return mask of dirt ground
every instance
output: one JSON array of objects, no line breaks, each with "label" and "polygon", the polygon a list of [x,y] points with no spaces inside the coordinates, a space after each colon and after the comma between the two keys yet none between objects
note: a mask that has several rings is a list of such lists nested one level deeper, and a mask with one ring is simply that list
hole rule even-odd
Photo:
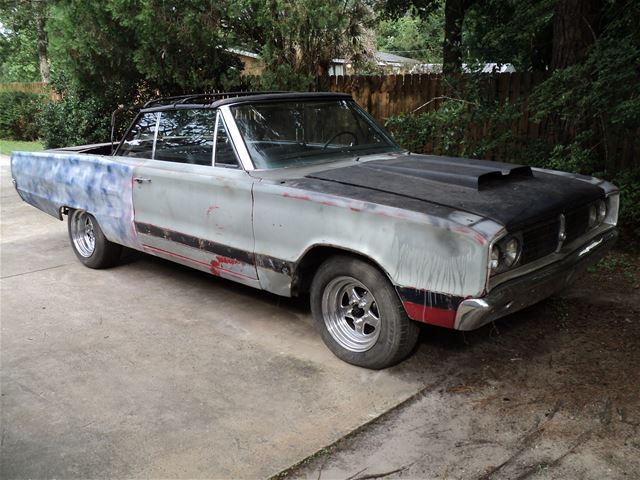
[{"label": "dirt ground", "polygon": [[408,371],[432,380],[420,393],[390,412],[279,476],[283,478],[329,479],[412,478],[472,479],[579,478],[593,479],[616,478],[640,478],[640,256],[615,252],[565,292],[480,330],[466,334],[433,328],[424,328],[422,342],[416,355],[408,361],[412,366]]}]

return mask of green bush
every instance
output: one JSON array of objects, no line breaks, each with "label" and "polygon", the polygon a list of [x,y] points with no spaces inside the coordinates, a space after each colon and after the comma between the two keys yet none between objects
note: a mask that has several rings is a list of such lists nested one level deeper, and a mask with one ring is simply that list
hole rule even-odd
[{"label": "green bush", "polygon": [[[389,117],[384,124],[391,132],[398,143],[409,150],[420,153],[425,152],[445,155],[475,158],[506,160],[521,163],[529,163],[542,156],[540,142],[534,139],[525,138],[514,133],[510,125],[521,116],[521,105],[517,103],[502,103],[484,99],[479,95],[466,101],[461,94],[459,98],[450,98],[442,102],[436,110],[423,113],[412,113]],[[482,126],[482,135],[477,134],[477,126]]]},{"label": "green bush", "polygon": [[89,98],[80,94],[72,87],[65,89],[60,100],[47,103],[40,116],[41,138],[46,148],[56,148],[68,146],[105,142],[109,141],[110,133],[110,110],[100,100]]},{"label": "green bush", "polygon": [[620,242],[623,247],[636,248],[640,248],[639,242],[640,236],[640,168],[622,170],[610,179],[620,190],[620,202],[619,225],[622,232],[622,241]]},{"label": "green bush", "polygon": [[46,95],[34,93],[14,92],[0,92],[0,138],[26,141],[30,141],[38,139],[40,135],[39,126],[37,119],[40,113],[47,101]]}]

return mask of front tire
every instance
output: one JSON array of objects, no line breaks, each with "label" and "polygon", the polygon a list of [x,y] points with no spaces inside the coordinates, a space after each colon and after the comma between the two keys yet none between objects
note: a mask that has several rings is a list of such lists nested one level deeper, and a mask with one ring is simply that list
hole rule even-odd
[{"label": "front tire", "polygon": [[96,269],[107,268],[116,264],[120,257],[122,249],[122,246],[109,241],[104,235],[95,217],[83,210],[70,210],[68,214],[68,232],[72,248],[75,254],[82,264],[90,268]]},{"label": "front tire", "polygon": [[383,369],[402,361],[413,350],[419,335],[419,325],[408,318],[394,288],[384,274],[372,265],[359,259],[348,256],[334,256],[325,261],[319,268],[312,282],[310,296],[312,314],[325,344],[339,358],[354,365],[372,369]]}]

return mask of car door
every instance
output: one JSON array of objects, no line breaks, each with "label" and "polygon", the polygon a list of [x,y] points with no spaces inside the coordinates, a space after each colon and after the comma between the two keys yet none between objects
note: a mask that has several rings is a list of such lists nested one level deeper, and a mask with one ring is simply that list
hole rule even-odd
[{"label": "car door", "polygon": [[[140,241],[146,252],[255,287],[259,286],[254,259],[254,244],[252,224],[252,179],[241,167],[221,114],[217,110],[188,108],[152,112],[155,117],[145,119],[146,123],[154,119],[156,123],[153,146],[148,159],[134,169],[133,199],[135,227]],[[121,153],[127,155],[127,142],[136,146],[135,139],[124,140]],[[133,148],[139,159],[140,151]]]}]

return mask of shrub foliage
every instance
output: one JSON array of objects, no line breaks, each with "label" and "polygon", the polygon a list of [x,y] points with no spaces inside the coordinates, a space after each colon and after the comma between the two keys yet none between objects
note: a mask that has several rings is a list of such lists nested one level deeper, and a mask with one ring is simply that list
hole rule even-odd
[{"label": "shrub foliage", "polygon": [[47,96],[42,94],[6,91],[7,92],[0,92],[0,138],[28,141],[39,139],[39,132],[37,119],[47,100]]}]

